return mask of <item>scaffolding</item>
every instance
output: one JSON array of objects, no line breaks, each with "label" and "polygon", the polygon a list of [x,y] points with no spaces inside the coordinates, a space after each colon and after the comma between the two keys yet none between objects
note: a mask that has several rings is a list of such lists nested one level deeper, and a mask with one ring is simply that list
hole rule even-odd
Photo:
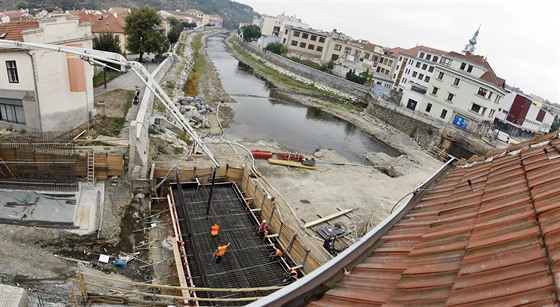
[{"label": "scaffolding", "polygon": [[[186,252],[186,257],[191,275],[190,280],[198,287],[225,288],[260,288],[270,286],[280,285],[284,277],[285,267],[285,262],[280,260],[271,260],[269,253],[274,249],[268,240],[259,237],[256,232],[257,223],[237,186],[233,183],[202,184],[198,181],[170,186],[172,191]],[[266,291],[235,293],[224,293],[197,291],[197,297],[222,298],[260,297],[270,294],[272,290]],[[220,242],[226,244],[231,242],[231,246],[227,250],[222,263],[216,265],[214,257],[216,249]],[[220,227],[220,232],[217,241],[212,241],[210,234],[210,228],[216,222]]]}]

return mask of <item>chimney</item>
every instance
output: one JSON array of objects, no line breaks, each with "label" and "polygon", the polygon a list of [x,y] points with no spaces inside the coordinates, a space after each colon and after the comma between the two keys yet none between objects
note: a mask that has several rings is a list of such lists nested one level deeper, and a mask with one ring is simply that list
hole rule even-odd
[{"label": "chimney", "polygon": [[466,56],[471,56],[471,53],[468,49],[466,52]]}]

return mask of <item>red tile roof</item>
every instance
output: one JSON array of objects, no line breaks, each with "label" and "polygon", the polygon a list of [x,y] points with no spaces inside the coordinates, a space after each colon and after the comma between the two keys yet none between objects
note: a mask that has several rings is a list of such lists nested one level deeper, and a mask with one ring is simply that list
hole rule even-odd
[{"label": "red tile roof", "polygon": [[39,25],[37,21],[21,21],[23,22],[18,22],[0,23],[0,35],[2,39],[19,41],[23,41],[22,31],[39,28]]},{"label": "red tile roof", "polygon": [[490,306],[501,305],[507,306],[528,304],[533,306],[554,305],[558,303],[558,280],[560,273],[560,135],[551,134],[498,151],[484,161],[469,164],[464,160],[440,183],[431,188],[411,210],[374,244],[373,253],[349,272],[318,301],[312,302],[310,306],[379,305],[412,305],[416,306],[469,304]]},{"label": "red tile roof", "polygon": [[94,22],[91,27],[91,31],[94,33],[124,33],[124,17],[118,18],[112,15],[113,14],[108,14],[101,19]]},{"label": "red tile roof", "polygon": [[475,55],[470,53],[464,54],[459,53],[455,52],[450,52],[447,54],[453,57],[460,58],[473,62],[482,66],[488,70],[479,78],[488,82],[503,88],[505,89],[505,80],[497,76],[490,65],[486,60],[486,58],[480,55]]}]

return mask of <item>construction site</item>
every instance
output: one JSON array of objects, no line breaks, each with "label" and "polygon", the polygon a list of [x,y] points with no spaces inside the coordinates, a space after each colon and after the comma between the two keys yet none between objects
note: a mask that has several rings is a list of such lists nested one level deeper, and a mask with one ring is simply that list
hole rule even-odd
[{"label": "construction site", "polygon": [[[187,60],[168,57],[150,74],[141,66],[131,66],[147,77],[141,80],[155,92],[146,90],[125,116],[127,124],[119,137],[101,138],[93,132],[101,124],[96,118],[82,127],[62,133],[41,133],[2,131],[0,138],[0,236],[5,246],[0,253],[0,281],[15,300],[38,307],[45,301],[60,306],[110,303],[119,305],[156,306],[182,305],[201,306],[245,305],[268,295],[313,272],[355,242],[383,219],[442,164],[427,154],[410,138],[368,118],[361,124],[376,129],[381,139],[391,139],[397,149],[407,155],[407,159],[394,158],[391,163],[409,169],[406,175],[394,179],[373,165],[354,165],[330,150],[317,151],[312,156],[332,162],[305,168],[290,163],[274,164],[254,159],[254,151],[291,152],[272,140],[248,141],[233,141],[197,135],[157,83],[173,80]],[[200,84],[209,101],[220,101],[219,80],[210,63],[205,72],[208,84]],[[97,107],[108,105],[119,111],[128,102],[110,92],[95,97]],[[210,126],[207,135],[216,135],[221,127],[219,114],[209,116]],[[167,115],[156,112],[156,100],[166,105]],[[212,237],[211,231],[214,224],[220,225],[219,235]],[[218,258],[219,246],[226,246],[225,252]],[[184,134],[191,136],[191,142],[182,142]],[[192,35],[181,38],[189,45]],[[273,255],[278,248],[283,255]]]}]

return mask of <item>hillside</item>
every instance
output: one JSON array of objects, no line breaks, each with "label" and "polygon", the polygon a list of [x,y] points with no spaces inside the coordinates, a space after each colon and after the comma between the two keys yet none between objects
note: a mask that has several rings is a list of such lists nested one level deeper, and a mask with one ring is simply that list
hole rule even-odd
[{"label": "hillside", "polygon": [[44,9],[50,11],[57,6],[65,10],[75,9],[79,10],[84,8],[89,9],[107,9],[111,7],[122,7],[135,8],[143,6],[150,6],[160,10],[174,11],[178,9],[184,11],[187,9],[197,9],[209,14],[216,14],[221,16],[224,20],[223,27],[229,29],[237,29],[240,22],[247,23],[252,21],[254,15],[259,15],[252,8],[247,5],[228,0],[124,0],[116,0],[112,1],[102,0],[83,0],[79,1],[69,0],[28,0],[26,1],[0,0],[0,11],[11,10],[21,7],[26,7],[39,10]]}]

